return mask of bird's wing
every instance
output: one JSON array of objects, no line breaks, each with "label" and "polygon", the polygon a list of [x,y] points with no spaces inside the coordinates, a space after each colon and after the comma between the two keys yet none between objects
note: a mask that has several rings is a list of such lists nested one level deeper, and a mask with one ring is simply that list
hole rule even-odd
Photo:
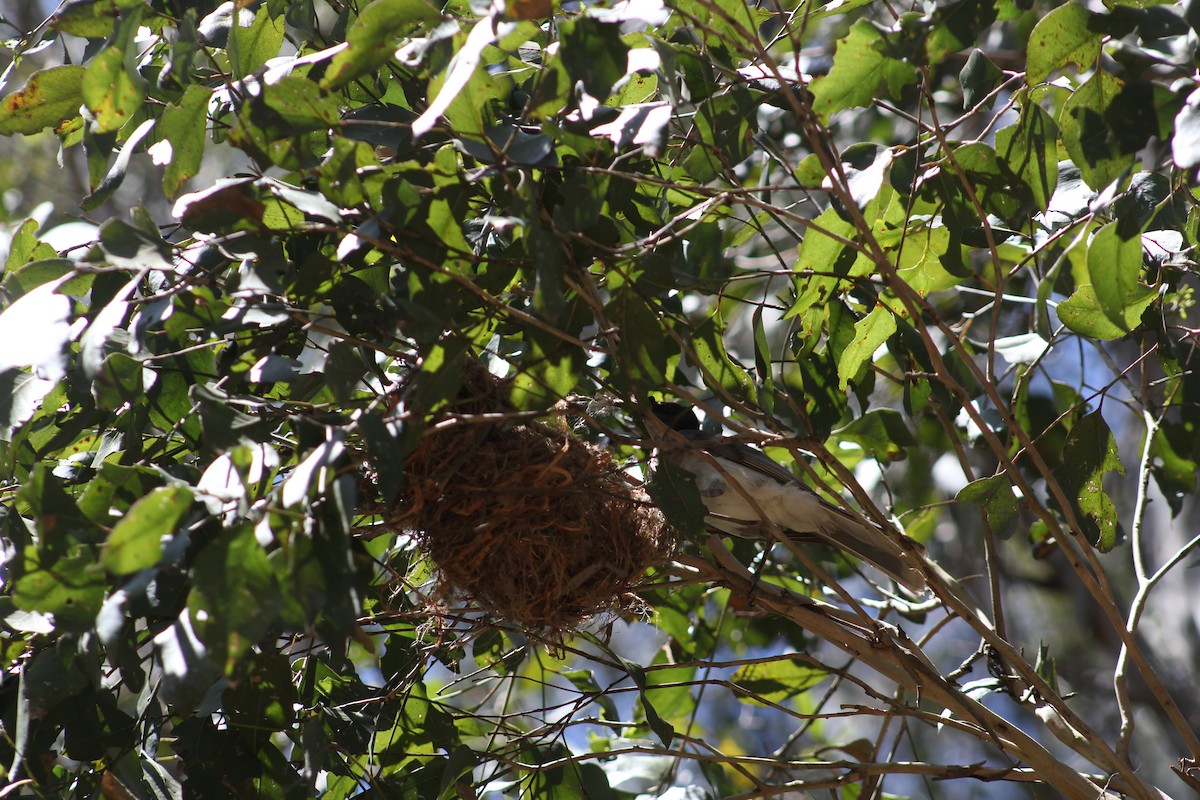
[{"label": "bird's wing", "polygon": [[[711,456],[766,477],[791,494],[791,499],[781,506],[768,502],[769,510],[759,505],[755,511],[734,490],[704,501],[710,510],[709,525],[735,535],[756,517],[766,514],[766,519],[790,533],[790,539],[809,542],[812,535],[834,547],[842,549],[877,567],[897,582],[918,594],[925,590],[925,577],[913,562],[914,557],[875,525],[824,500],[794,475],[761,451],[742,443],[707,435],[697,431],[679,431],[681,436]],[[722,479],[745,483],[738,475],[721,474]],[[774,496],[755,500],[780,500],[777,490]],[[731,508],[727,514],[720,511],[725,505]],[[919,551],[920,546],[912,542],[913,551]]]},{"label": "bird's wing", "polygon": [[701,446],[715,456],[735,463],[769,477],[783,484],[794,484],[811,492],[794,474],[761,452],[741,442],[726,440],[722,441],[698,439]]},{"label": "bird's wing", "polygon": [[[912,563],[912,556],[873,524],[822,499],[792,473],[759,451],[739,442],[707,440],[701,437],[690,437],[712,455],[768,477],[794,490],[803,490],[805,502],[795,503],[796,497],[789,509],[792,513],[785,524],[783,517],[776,519],[801,541],[815,533],[827,543],[845,550],[863,560],[876,566],[903,585],[917,593],[924,591],[926,584],[924,576]],[[913,548],[920,549],[914,541]]]}]

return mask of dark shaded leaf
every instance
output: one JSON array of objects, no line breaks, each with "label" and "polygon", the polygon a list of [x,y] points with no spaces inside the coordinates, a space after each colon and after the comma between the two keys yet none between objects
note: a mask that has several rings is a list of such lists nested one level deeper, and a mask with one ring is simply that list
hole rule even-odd
[{"label": "dark shaded leaf", "polygon": [[974,49],[960,73],[959,78],[963,91],[963,109],[971,109],[983,102],[987,97],[999,84],[1003,74],[981,49]]},{"label": "dark shaded leaf", "polygon": [[662,385],[666,363],[666,345],[659,327],[658,319],[642,297],[633,291],[627,290],[618,293],[605,307],[606,316],[618,332],[617,354],[620,362],[613,379],[630,388],[637,386],[656,388]]},{"label": "dark shaded leaf", "polygon": [[1107,552],[1115,546],[1119,528],[1119,522],[1114,504],[1103,488],[1102,479],[1105,473],[1115,470],[1123,476],[1124,470],[1119,457],[1115,438],[1098,410],[1084,417],[1071,428],[1064,447],[1062,478],[1063,486],[1069,497],[1076,506],[1085,529],[1082,533],[1102,552]]},{"label": "dark shaded leaf", "polygon": [[868,456],[884,461],[897,461],[905,458],[905,448],[915,445],[916,441],[911,431],[900,413],[891,409],[873,409],[852,421],[836,433],[839,439],[859,445]]},{"label": "dark shaded leaf", "polygon": [[[1058,122],[1064,146],[1073,161],[1079,168],[1085,182],[1094,189],[1102,189],[1132,167],[1137,147],[1129,147],[1108,121],[1114,116],[1111,111],[1126,89],[1125,82],[1102,70],[1098,70],[1063,103]],[[1128,128],[1132,134],[1136,132],[1135,120],[1130,119]],[[1127,130],[1123,121],[1121,130]]]},{"label": "dark shaded leaf", "polygon": [[1057,187],[1058,175],[1058,128],[1053,119],[1039,104],[1027,102],[1022,105],[1018,123],[998,131],[996,135],[996,152],[1010,171],[1023,179],[1032,192],[1034,202],[1041,211],[1046,211]]},{"label": "dark shaded leaf", "polygon": [[647,486],[647,490],[655,504],[662,510],[671,524],[687,535],[700,535],[704,530],[705,507],[692,474],[666,461],[660,459],[652,479]]},{"label": "dark shaded leaf", "polygon": [[955,498],[958,502],[981,506],[994,533],[1003,538],[1009,538],[1015,532],[1018,520],[1019,502],[1008,478],[1002,474],[973,481],[958,492]]},{"label": "dark shaded leaf", "polygon": [[543,133],[529,133],[510,125],[488,127],[485,131],[486,142],[482,142],[469,138],[458,139],[457,143],[462,151],[483,163],[490,164],[500,162],[535,167],[547,167],[556,166],[558,162],[552,138]]},{"label": "dark shaded leaf", "polygon": [[174,216],[190,228],[202,232],[216,232],[244,221],[255,224],[261,223],[265,209],[263,202],[251,179],[232,179],[218,182],[213,187],[181,196],[172,209]]},{"label": "dark shaded leaf", "polygon": [[152,130],[155,124],[154,120],[144,120],[130,135],[121,148],[108,171],[92,192],[81,200],[80,207],[86,211],[94,210],[106,202],[123,182],[131,159],[137,151],[146,135]]},{"label": "dark shaded leaf", "polygon": [[584,90],[593,97],[602,100],[608,97],[614,83],[626,73],[628,46],[622,41],[620,27],[615,24],[601,22],[591,17],[582,17],[565,21],[560,26],[561,51],[560,56],[572,82],[582,81]]}]

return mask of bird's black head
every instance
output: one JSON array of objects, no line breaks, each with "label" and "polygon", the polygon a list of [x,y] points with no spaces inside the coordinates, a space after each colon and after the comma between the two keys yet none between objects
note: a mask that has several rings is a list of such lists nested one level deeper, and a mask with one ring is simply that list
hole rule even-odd
[{"label": "bird's black head", "polygon": [[698,432],[701,428],[699,420],[694,411],[675,402],[655,402],[652,407],[652,412],[656,418],[673,430],[680,431],[693,430]]}]

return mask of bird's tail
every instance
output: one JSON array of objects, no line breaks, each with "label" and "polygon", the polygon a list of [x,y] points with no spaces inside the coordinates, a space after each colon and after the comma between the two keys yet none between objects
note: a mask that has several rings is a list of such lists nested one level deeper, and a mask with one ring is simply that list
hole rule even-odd
[{"label": "bird's tail", "polygon": [[911,540],[904,545],[891,539],[887,534],[865,521],[850,515],[833,506],[822,503],[823,509],[826,513],[819,530],[829,544],[846,551],[877,568],[906,588],[918,594],[925,592],[927,585],[926,578],[915,562],[923,556],[921,544]]}]

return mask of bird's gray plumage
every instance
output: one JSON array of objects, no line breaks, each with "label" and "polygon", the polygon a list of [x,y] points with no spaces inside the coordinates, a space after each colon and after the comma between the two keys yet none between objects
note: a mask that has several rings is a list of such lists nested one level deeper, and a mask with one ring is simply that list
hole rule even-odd
[{"label": "bird's gray plumage", "polygon": [[926,586],[925,578],[914,562],[922,548],[915,542],[906,542],[908,549],[868,522],[826,502],[789,471],[758,450],[736,440],[703,432],[694,413],[675,403],[655,403],[654,416],[678,436],[665,435],[659,446],[660,455],[693,474],[708,513],[706,522],[715,529],[737,536],[764,535],[764,523],[775,526],[797,540],[818,540],[844,550],[877,567],[905,587],[920,593]]}]

